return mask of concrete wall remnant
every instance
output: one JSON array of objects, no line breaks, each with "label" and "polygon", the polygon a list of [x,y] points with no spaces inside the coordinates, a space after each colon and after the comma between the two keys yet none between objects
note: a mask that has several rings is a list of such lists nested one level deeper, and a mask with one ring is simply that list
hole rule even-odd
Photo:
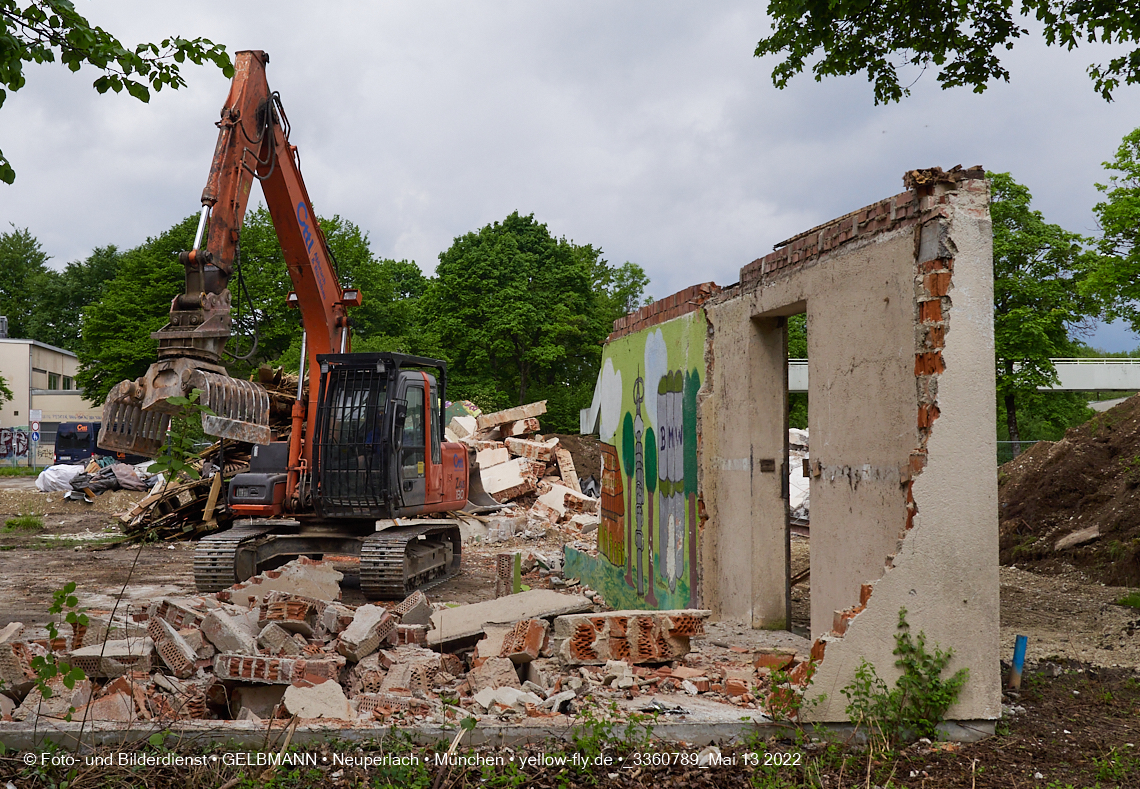
[{"label": "concrete wall remnant", "polygon": [[[825,722],[845,719],[843,689],[864,658],[892,683],[896,626],[903,607],[913,631],[955,654],[949,670],[968,665],[971,676],[950,716],[958,720],[992,720],[1000,716],[996,464],[992,308],[992,238],[988,185],[982,168],[910,170],[904,177],[904,192],[799,234],[741,269],[739,282],[727,288],[698,285],[617,321],[605,351],[595,404],[603,449],[603,493],[597,557],[568,550],[566,572],[592,584],[616,607],[665,609],[700,602],[718,620],[734,620],[759,628],[786,629],[790,615],[787,462],[787,317],[806,312],[808,331],[811,533],[811,634],[818,663],[808,697],[827,695],[812,716]],[[649,428],[654,432],[656,473],[647,474]],[[673,529],[648,530],[652,522],[683,523],[679,544]],[[666,453],[671,441],[682,449],[677,475]],[[676,421],[669,393],[680,393]]]}]

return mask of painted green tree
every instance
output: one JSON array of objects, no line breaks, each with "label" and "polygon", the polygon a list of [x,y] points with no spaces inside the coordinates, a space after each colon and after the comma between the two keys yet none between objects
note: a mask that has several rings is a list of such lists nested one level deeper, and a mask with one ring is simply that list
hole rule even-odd
[{"label": "painted green tree", "polygon": [[644,432],[645,476],[647,510],[645,525],[648,549],[645,563],[647,580],[646,603],[654,608],[657,604],[655,589],[657,572],[656,568],[654,544],[654,534],[658,527],[655,518],[655,506],[658,481],[658,449],[655,431],[650,427]]},{"label": "painted green tree", "polygon": [[[768,14],[774,27],[770,35],[758,41],[755,56],[776,55],[784,57],[773,69],[772,82],[781,89],[806,67],[805,61],[821,53],[809,69],[817,82],[828,76],[865,74],[873,86],[875,104],[897,101],[910,94],[909,77],[899,78],[900,66],[919,74],[927,69],[936,70],[936,79],[944,89],[963,85],[981,93],[994,80],[1009,81],[1009,73],[995,52],[1013,48],[1016,40],[1030,32],[1014,14],[1014,5],[1004,0],[889,0],[873,3],[862,0],[839,0],[806,3],[795,0],[768,0]],[[1016,6],[1020,18],[1035,18],[1047,44],[1071,50],[1086,42],[1110,42],[1132,48],[1104,63],[1092,64],[1087,69],[1096,89],[1106,101],[1121,84],[1140,84],[1140,17],[1134,7],[1107,2],[1064,2],[1060,0],[1024,0]]]},{"label": "painted green tree", "polygon": [[[78,13],[70,0],[0,0],[0,108],[9,92],[16,92],[26,85],[25,64],[58,61],[75,73],[85,65],[92,66],[101,72],[92,85],[99,93],[124,91],[138,100],[148,103],[151,90],[159,91],[166,87],[177,89],[186,85],[180,69],[186,61],[196,64],[212,62],[228,77],[233,76],[233,67],[224,47],[204,38],[186,39],[173,35],[157,43],[145,43],[129,48],[101,27],[91,25],[85,17]],[[7,158],[0,151],[0,182],[13,183],[16,174]]]}]

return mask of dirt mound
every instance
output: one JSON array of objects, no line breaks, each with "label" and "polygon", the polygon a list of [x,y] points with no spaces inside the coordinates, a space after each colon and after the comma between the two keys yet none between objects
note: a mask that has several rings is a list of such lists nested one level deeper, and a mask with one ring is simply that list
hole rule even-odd
[{"label": "dirt mound", "polygon": [[1038,442],[1027,452],[999,468],[1001,563],[1055,574],[1075,565],[1096,580],[1107,585],[1140,586],[1140,396],[1136,396],[1068,431],[1060,442]]}]

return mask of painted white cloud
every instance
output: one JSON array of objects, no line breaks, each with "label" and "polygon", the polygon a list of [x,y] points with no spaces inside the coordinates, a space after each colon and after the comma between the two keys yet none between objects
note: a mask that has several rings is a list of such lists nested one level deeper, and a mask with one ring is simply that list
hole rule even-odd
[{"label": "painted white cloud", "polygon": [[668,352],[661,328],[650,332],[646,338],[644,356],[645,365],[644,370],[645,390],[642,411],[648,418],[648,424],[654,428],[655,434],[660,432],[657,417],[657,390],[660,379],[668,370]]},{"label": "painted white cloud", "polygon": [[600,417],[599,438],[604,442],[609,442],[615,434],[620,424],[622,413],[622,372],[614,369],[611,359],[606,358],[601,375],[600,410]]}]

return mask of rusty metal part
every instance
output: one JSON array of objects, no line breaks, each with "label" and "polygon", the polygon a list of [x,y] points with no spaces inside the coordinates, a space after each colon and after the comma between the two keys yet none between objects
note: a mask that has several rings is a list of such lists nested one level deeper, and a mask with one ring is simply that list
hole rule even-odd
[{"label": "rusty metal part", "polygon": [[269,395],[265,388],[259,384],[200,369],[190,375],[187,382],[187,390],[199,389],[203,392],[200,402],[211,409],[215,414],[202,414],[203,431],[209,435],[255,444],[269,444],[272,440],[272,433],[269,426]]},{"label": "rusty metal part", "polygon": [[134,383],[141,409],[148,412],[155,411],[173,415],[178,413],[178,407],[170,404],[167,398],[179,396],[187,396],[194,387],[189,384],[192,377],[197,373],[203,371],[225,376],[226,372],[224,367],[203,362],[196,359],[179,357],[163,359],[151,365],[143,376]]},{"label": "rusty metal part", "polygon": [[137,382],[123,381],[112,389],[104,405],[101,427],[98,439],[99,448],[152,457],[156,456],[165,439],[170,419],[168,414],[156,410],[144,411],[142,407],[141,387]]}]

